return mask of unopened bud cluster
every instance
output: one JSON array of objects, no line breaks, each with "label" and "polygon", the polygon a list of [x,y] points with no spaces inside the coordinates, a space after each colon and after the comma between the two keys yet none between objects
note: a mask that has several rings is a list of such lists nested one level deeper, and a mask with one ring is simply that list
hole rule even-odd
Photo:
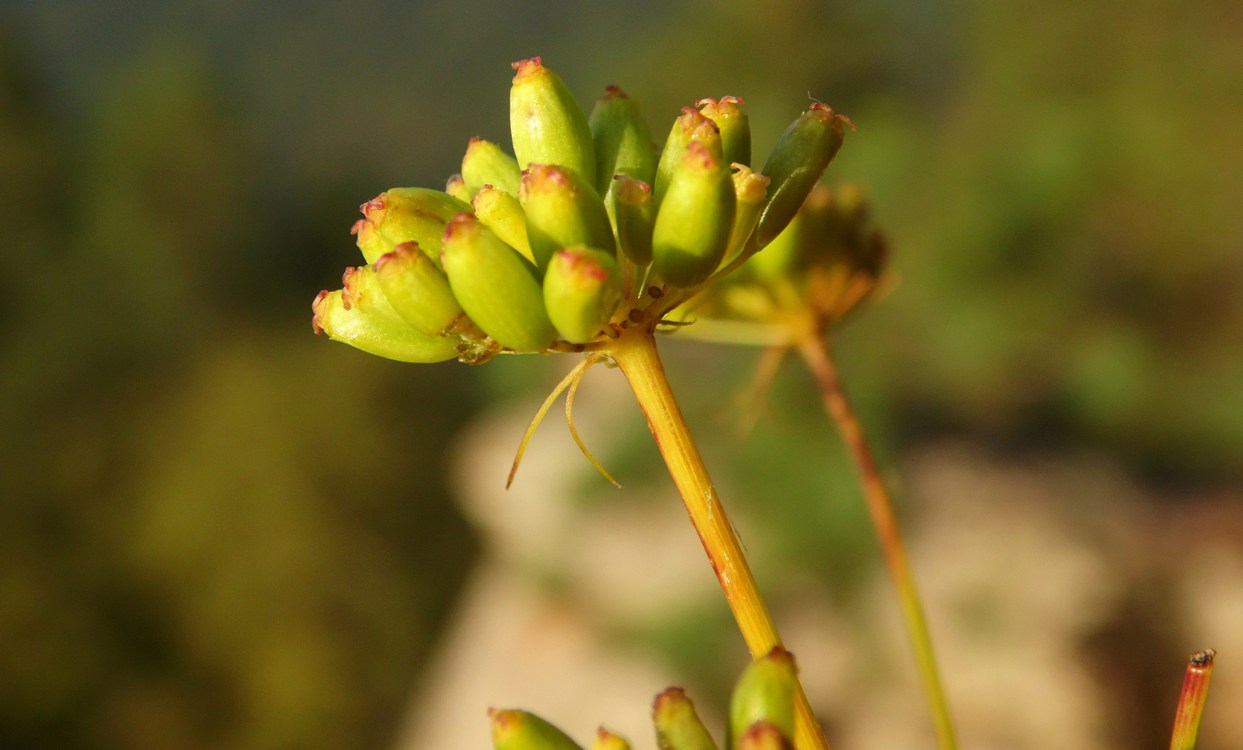
[{"label": "unopened bud cluster", "polygon": [[496,144],[476,138],[469,142],[460,170],[443,191],[424,188],[394,188],[365,203],[353,231],[367,265],[347,270],[341,290],[321,292],[313,304],[315,329],[370,353],[407,362],[484,361],[499,352],[583,351],[638,325],[653,330],[669,311],[782,236],[843,141],[846,119],[815,103],[790,126],[759,171],[751,169],[751,133],[740,98],[704,99],[681,111],[659,151],[635,102],[613,85],[587,114],[559,78],[535,57],[517,63],[509,100],[513,155]]},{"label": "unopened bud cluster", "polygon": [[[791,750],[794,736],[796,671],[793,657],[781,648],[777,648],[748,666],[734,687],[730,702],[727,747],[736,750]],[[718,746],[700,719],[692,703],[681,688],[671,687],[657,696],[651,711],[658,747],[664,750],[717,750]],[[584,750],[569,735],[535,714],[518,709],[490,710],[494,749],[499,750]],[[589,750],[630,750],[631,743],[601,726]]]}]

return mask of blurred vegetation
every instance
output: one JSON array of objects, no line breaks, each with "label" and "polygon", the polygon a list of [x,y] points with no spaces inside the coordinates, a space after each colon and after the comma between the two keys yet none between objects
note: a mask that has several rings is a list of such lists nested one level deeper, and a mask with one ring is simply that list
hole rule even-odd
[{"label": "blurred vegetation", "polygon": [[[1232,2],[881,2],[858,7],[794,0],[767,5],[700,1],[598,13],[562,2],[528,14],[485,3],[468,31],[455,4],[312,4],[296,23],[226,4],[196,27],[169,20],[190,6],[178,2],[124,24],[101,22],[111,4],[33,4],[0,32],[0,219],[7,230],[0,261],[0,470],[0,747],[333,747],[381,744],[391,738],[412,679],[475,553],[471,534],[453,508],[443,469],[452,434],[488,399],[537,399],[533,375],[565,364],[404,367],[334,347],[310,335],[308,301],[354,259],[348,231],[359,202],[394,184],[437,184],[452,171],[469,134],[504,138],[508,61],[543,53],[584,99],[617,82],[640,101],[658,134],[688,97],[732,93],[746,97],[762,154],[811,95],[850,115],[860,125],[830,173],[865,183],[894,242],[897,282],[889,297],[843,330],[837,345],[845,378],[881,451],[891,457],[922,441],[954,433],[1021,450],[1095,450],[1154,481],[1203,485],[1243,479],[1243,211],[1243,60],[1237,50],[1240,8]],[[772,414],[743,445],[708,442],[709,464],[729,473],[787,543],[764,548],[784,556],[766,566],[841,571],[873,553],[846,464],[827,425],[802,418],[814,400],[808,380],[790,366],[773,397]],[[669,346],[671,370],[694,422],[707,425],[746,378],[754,354]],[[772,482],[794,479],[785,503],[773,502]]]}]

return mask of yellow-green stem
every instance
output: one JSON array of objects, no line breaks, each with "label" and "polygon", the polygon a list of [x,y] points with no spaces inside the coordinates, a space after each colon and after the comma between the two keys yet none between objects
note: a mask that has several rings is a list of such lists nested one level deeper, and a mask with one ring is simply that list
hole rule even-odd
[{"label": "yellow-green stem", "polygon": [[1194,750],[1209,685],[1211,679],[1216,652],[1211,648],[1191,655],[1186,669],[1175,720],[1170,746],[1171,750]]},{"label": "yellow-green stem", "polygon": [[[651,332],[640,329],[630,329],[601,351],[613,358],[626,377],[646,417],[655,440],[697,532],[751,654],[756,659],[782,644],[771,615],[760,593],[732,525],[719,498],[670,387]],[[800,750],[827,750],[828,744],[800,683],[797,689],[797,705],[795,746]]]},{"label": "yellow-green stem", "polygon": [[953,720],[941,681],[927,624],[887,488],[882,478],[861,425],[845,394],[821,332],[812,330],[799,341],[799,350],[818,383],[826,410],[837,423],[861,477],[867,507],[880,542],[889,572],[897,593],[907,632],[916,660],[941,750],[956,750],[957,740]]}]

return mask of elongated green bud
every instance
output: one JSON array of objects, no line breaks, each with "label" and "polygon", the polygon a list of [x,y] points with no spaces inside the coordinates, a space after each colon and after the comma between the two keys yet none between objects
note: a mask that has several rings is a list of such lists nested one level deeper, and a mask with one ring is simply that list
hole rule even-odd
[{"label": "elongated green bud", "polygon": [[527,233],[533,255],[539,268],[545,269],[553,253],[562,248],[578,245],[583,245],[615,252],[615,244],[609,219],[602,203],[595,190],[573,171],[557,165],[530,164],[524,174],[519,199],[526,213]]},{"label": "elongated green bud", "polygon": [[793,745],[789,737],[773,724],[760,721],[751,726],[740,736],[734,750],[793,750]]},{"label": "elongated green bud", "polygon": [[466,192],[473,198],[486,184],[516,196],[518,191],[521,177],[521,171],[515,158],[507,153],[497,144],[474,136],[470,140],[462,161],[461,174],[464,180]]},{"label": "elongated green bud", "polygon": [[739,253],[751,251],[746,244],[758,222],[759,216],[765,202],[769,178],[754,172],[747,166],[737,163],[732,176],[736,199],[736,211],[728,248],[721,265],[731,262]]},{"label": "elongated green bud", "polygon": [[510,121],[513,146],[519,167],[525,170],[531,164],[556,164],[574,171],[589,185],[594,185],[596,172],[594,148],[587,117],[562,80],[554,73],[542,65],[541,57],[535,57],[512,64],[516,74],[513,80],[510,96]]},{"label": "elongated green bud", "polygon": [[425,188],[392,188],[359,207],[365,217],[353,225],[351,232],[357,236],[357,244],[367,262],[371,263],[401,243],[412,241],[419,243],[421,249],[438,265],[442,234],[448,221],[459,213],[472,211],[470,205],[443,192]]},{"label": "elongated green bud", "polygon": [[653,706],[653,722],[656,730],[658,750],[717,750],[716,744],[696,713],[693,705],[681,687],[671,687],[657,696]]},{"label": "elongated green bud", "polygon": [[586,343],[596,338],[609,322],[621,299],[621,274],[613,254],[580,246],[559,250],[553,257],[545,274],[543,285],[544,304],[549,317],[562,338],[572,343]]},{"label": "elongated green bud", "polygon": [[747,729],[758,722],[766,722],[775,726],[787,737],[793,737],[794,717],[794,694],[796,682],[796,673],[793,657],[781,647],[775,647],[772,651],[749,665],[738,681],[732,695],[730,707],[730,730],[735,745]]},{"label": "elongated green bud", "polygon": [[674,287],[689,288],[702,282],[717,268],[727,249],[734,222],[736,198],[730,170],[720,157],[719,146],[715,151],[701,141],[691,143],[678,169],[673,173],[668,190],[658,209],[653,235],[653,270],[665,281]]},{"label": "elongated green bud", "polygon": [[485,187],[476,194],[472,202],[477,218],[503,241],[520,252],[523,256],[534,265],[535,261],[528,238],[525,212],[515,195],[494,187]]},{"label": "elongated green bud", "polygon": [[597,731],[596,738],[591,746],[590,750],[631,750],[630,744],[622,737],[601,726]]},{"label": "elongated green bud", "polygon": [[320,292],[313,303],[313,327],[316,333],[326,333],[331,339],[345,343],[371,354],[403,362],[418,363],[434,363],[456,358],[459,337],[431,337],[417,331],[398,316],[378,286],[370,267],[346,270],[343,290]]},{"label": "elongated green bud", "polygon": [[415,329],[428,336],[440,336],[454,328],[456,324],[464,323],[465,315],[453,294],[446,277],[418,247],[416,242],[401,243],[392,251],[380,257],[373,265],[375,276],[384,294],[398,315]]},{"label": "elongated green bud", "polygon": [[445,230],[442,252],[442,263],[454,295],[463,309],[474,323],[495,341],[516,352],[541,351],[554,341],[556,333],[544,310],[542,291],[533,268],[517,251],[500,240],[472,215],[463,213],[451,220]]},{"label": "elongated green bud", "polygon": [[720,140],[720,134],[716,124],[692,107],[684,107],[680,116],[675,120],[658,161],[656,177],[653,183],[654,196],[657,206],[661,204],[673,174],[679,167],[690,144],[695,141],[703,142],[723,157]]},{"label": "elongated green bud", "polygon": [[622,252],[635,266],[644,267],[652,262],[652,238],[656,215],[656,206],[652,198],[652,189],[648,183],[626,176],[618,176],[613,189],[615,215],[614,220],[615,233]]},{"label": "elongated green bud", "polygon": [[713,121],[718,127],[722,141],[724,160],[729,164],[750,165],[751,155],[751,134],[748,115],[742,110],[743,99],[732,96],[724,96],[720,100],[704,99],[696,102],[696,106],[703,115]]},{"label": "elongated green bud", "polygon": [[605,94],[593,107],[589,120],[595,151],[597,175],[595,185],[598,194],[605,198],[606,204],[616,175],[624,175],[649,183],[654,180],[656,167],[656,153],[650,130],[639,110],[637,103],[616,86],[608,86]]},{"label": "elongated green bud", "polygon": [[495,750],[583,750],[575,742],[559,729],[545,720],[527,711],[510,709],[490,709],[491,731]]},{"label": "elongated green bud", "polygon": [[850,122],[847,118],[836,114],[826,105],[815,103],[789,126],[769,156],[762,172],[771,179],[767,202],[762,212],[757,229],[757,237],[761,248],[780,233],[795,215],[845,140],[844,124]]}]

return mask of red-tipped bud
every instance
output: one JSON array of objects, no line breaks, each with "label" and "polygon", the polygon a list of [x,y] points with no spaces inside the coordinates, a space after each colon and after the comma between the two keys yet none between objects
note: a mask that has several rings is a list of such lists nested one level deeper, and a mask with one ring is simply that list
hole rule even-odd
[{"label": "red-tipped bud", "polygon": [[557,165],[531,164],[524,174],[519,199],[526,213],[527,233],[533,255],[539,268],[543,270],[554,253],[561,248],[578,245],[600,248],[612,252],[616,250],[611,226],[603,204],[593,188],[585,182],[573,171]]},{"label": "red-tipped bud", "polygon": [[373,263],[378,258],[404,242],[417,242],[422,250],[437,264],[442,234],[448,221],[458,213],[471,211],[470,205],[443,192],[424,188],[392,188],[359,207],[365,218],[356,222],[352,229],[359,247],[368,263]]},{"label": "red-tipped bud", "polygon": [[727,249],[734,222],[736,198],[730,170],[721,158],[719,150],[694,140],[689,145],[681,163],[671,176],[668,190],[658,209],[653,235],[653,269],[661,279],[675,287],[690,288],[704,281],[719,265]]},{"label": "red-tipped bud", "polygon": [[757,238],[761,248],[778,235],[793,218],[844,142],[844,124],[851,122],[825,105],[817,103],[813,105],[790,125],[770,154],[762,172],[771,179],[767,203],[762,212],[757,229]]},{"label": "red-tipped bud", "polygon": [[510,92],[510,121],[513,146],[519,167],[524,170],[531,164],[556,164],[575,172],[589,185],[594,184],[596,171],[594,147],[586,115],[561,79],[542,64],[539,56],[512,64],[516,72]]},{"label": "red-tipped bud", "polygon": [[751,134],[748,116],[742,108],[743,99],[732,96],[724,96],[719,100],[703,99],[695,103],[701,113],[716,124],[720,133],[724,158],[727,163],[750,165],[751,155]]},{"label": "red-tipped bud", "polygon": [[471,214],[463,213],[452,219],[446,227],[442,250],[442,264],[455,297],[472,321],[490,337],[509,349],[520,352],[544,350],[556,337],[556,333],[544,310],[542,291],[534,269],[517,251],[500,240]]}]

